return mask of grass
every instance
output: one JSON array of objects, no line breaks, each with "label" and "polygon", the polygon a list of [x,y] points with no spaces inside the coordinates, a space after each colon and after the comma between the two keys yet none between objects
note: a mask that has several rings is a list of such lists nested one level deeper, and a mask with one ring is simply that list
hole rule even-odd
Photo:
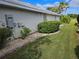
[{"label": "grass", "polygon": [[7,56],[6,59],[77,59],[74,49],[75,49],[77,44],[76,43],[76,38],[77,40],[76,33],[76,27],[74,25],[74,20],[69,24],[64,24],[64,28],[63,26],[60,30],[62,31],[60,33],[53,35],[45,37],[42,37],[38,39],[34,42],[31,43],[24,47],[20,49],[16,49],[18,50],[12,54]]}]

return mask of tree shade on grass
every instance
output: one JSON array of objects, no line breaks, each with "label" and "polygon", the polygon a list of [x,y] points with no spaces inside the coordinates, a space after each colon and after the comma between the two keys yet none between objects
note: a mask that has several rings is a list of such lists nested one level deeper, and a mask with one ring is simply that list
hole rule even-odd
[{"label": "tree shade on grass", "polygon": [[26,46],[22,48],[17,50],[16,52],[12,54],[7,56],[6,59],[77,59],[76,55],[74,49],[75,51],[76,43],[76,38],[77,40],[76,33],[76,29],[74,25],[74,21],[73,21],[69,24],[65,24],[64,27],[61,28],[61,32],[57,34],[45,37],[40,38],[34,42],[29,44]]}]

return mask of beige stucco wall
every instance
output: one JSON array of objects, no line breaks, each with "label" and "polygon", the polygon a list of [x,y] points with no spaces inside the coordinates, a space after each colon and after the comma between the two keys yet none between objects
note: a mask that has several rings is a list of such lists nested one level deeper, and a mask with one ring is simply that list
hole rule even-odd
[{"label": "beige stucco wall", "polygon": [[31,31],[36,31],[37,25],[38,23],[43,21],[43,17],[42,14],[38,13],[31,12],[27,11],[17,10],[6,9],[2,9],[1,11],[2,13],[0,19],[1,17],[4,21],[5,19],[5,15],[7,14],[8,15],[12,15],[15,22],[17,23],[21,23],[25,25],[27,27],[31,29],[33,30]]},{"label": "beige stucco wall", "polygon": [[0,8],[0,27],[3,27],[1,26],[2,24],[2,23],[6,24],[5,20],[4,16],[5,18],[4,12],[2,8]]},{"label": "beige stucco wall", "polygon": [[[12,15],[15,23],[20,23],[31,29],[33,33],[34,32],[37,31],[37,26],[39,23],[44,21],[44,14],[40,13],[33,12],[29,11],[20,10],[16,9],[2,8],[0,8],[0,20],[6,24],[5,21],[5,15],[7,14],[8,15]],[[50,15],[46,15],[46,18],[49,20],[56,20],[55,16]],[[20,32],[19,28],[15,28],[14,31],[15,29],[15,35],[16,37],[20,36]],[[58,18],[57,17],[57,19],[58,19]]]},{"label": "beige stucco wall", "polygon": [[54,16],[51,15],[47,15],[47,20],[50,21],[56,20],[59,21],[59,16],[53,15]]},{"label": "beige stucco wall", "polygon": [[[7,14],[8,15],[12,15],[14,20],[14,22],[23,24],[24,25],[32,30],[32,32],[33,32],[37,31],[37,27],[38,23],[43,22],[43,18],[42,14],[38,13],[31,12],[27,11],[18,10],[14,9],[15,10],[11,9],[0,9],[0,20],[4,22],[5,24],[5,15]],[[17,27],[15,31],[17,31],[15,33],[17,34],[14,36],[19,36],[19,29]]]}]

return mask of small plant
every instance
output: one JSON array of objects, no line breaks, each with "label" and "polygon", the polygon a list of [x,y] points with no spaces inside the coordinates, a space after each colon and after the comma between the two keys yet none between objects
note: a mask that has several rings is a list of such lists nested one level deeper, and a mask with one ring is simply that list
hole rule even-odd
[{"label": "small plant", "polygon": [[0,48],[4,47],[7,39],[10,37],[11,37],[12,33],[12,30],[8,28],[0,28]]},{"label": "small plant", "polygon": [[60,20],[62,23],[68,23],[69,24],[71,20],[71,17],[66,15],[61,15]]},{"label": "small plant", "polygon": [[47,22],[43,22],[39,24],[38,25],[38,32],[45,33],[52,33],[58,31],[59,29],[60,22],[56,21],[45,21]]},{"label": "small plant", "polygon": [[23,27],[21,31],[21,38],[24,39],[31,31],[29,28]]}]

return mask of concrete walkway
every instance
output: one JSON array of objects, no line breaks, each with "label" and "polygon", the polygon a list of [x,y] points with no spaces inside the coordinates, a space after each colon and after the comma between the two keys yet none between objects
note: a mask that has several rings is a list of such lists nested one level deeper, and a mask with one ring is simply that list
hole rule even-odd
[{"label": "concrete walkway", "polygon": [[20,39],[14,40],[8,43],[6,47],[1,50],[0,51],[0,59],[5,56],[9,54],[10,53],[11,53],[17,49],[18,48],[20,48],[25,45],[36,40],[38,38],[45,36],[55,34],[60,32],[58,31],[59,32],[48,34],[35,33],[31,35],[30,35],[26,38],[24,40]]}]

